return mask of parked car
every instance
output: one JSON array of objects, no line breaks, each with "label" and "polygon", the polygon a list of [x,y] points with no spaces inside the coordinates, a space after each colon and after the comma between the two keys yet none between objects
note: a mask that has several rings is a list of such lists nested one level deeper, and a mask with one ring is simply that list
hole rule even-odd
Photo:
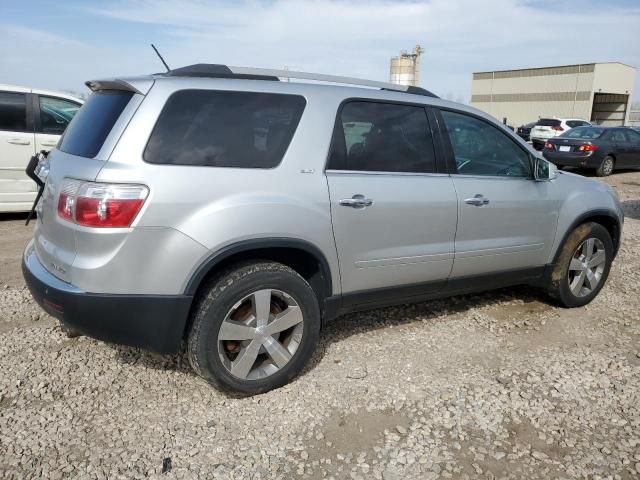
[{"label": "parked car", "polygon": [[570,129],[581,126],[587,126],[592,124],[587,121],[579,119],[541,118],[530,131],[530,139],[534,148],[537,150],[542,150],[547,140],[560,135]]},{"label": "parked car", "polygon": [[13,211],[29,211],[36,196],[36,185],[28,178],[24,172],[30,157],[40,150],[49,150],[56,145],[60,136],[83,102],[82,100],[70,95],[62,93],[16,86],[0,85],[0,212]]},{"label": "parked car", "polygon": [[526,124],[519,127],[518,126],[517,132],[518,136],[520,136],[523,140],[527,142],[530,141],[530,137],[531,129],[538,123],[536,122],[531,122]]},{"label": "parked car", "polygon": [[[100,339],[165,352],[178,352],[184,340],[193,370],[219,388],[252,394],[278,387],[293,379],[310,360],[323,327],[344,313],[517,284],[540,285],[564,307],[588,304],[602,288],[619,245],[624,214],[614,192],[608,185],[558,170],[536,153],[514,133],[480,110],[440,99],[420,88],[321,75],[197,64],[151,76],[87,82],[93,93],[73,120],[58,147],[47,157],[48,171],[34,236],[24,252],[23,273],[33,296],[42,307],[69,327]],[[277,81],[280,77],[320,80],[326,84]]]},{"label": "parked car", "polygon": [[594,169],[598,176],[608,176],[617,168],[623,168],[640,167],[640,133],[631,128],[592,126],[574,128],[558,137],[547,140],[543,154],[545,158],[558,166],[570,166]]}]

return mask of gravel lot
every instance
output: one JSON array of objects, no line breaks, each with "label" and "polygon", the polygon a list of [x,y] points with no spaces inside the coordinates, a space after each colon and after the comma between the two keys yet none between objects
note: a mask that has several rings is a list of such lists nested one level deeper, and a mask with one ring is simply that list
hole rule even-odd
[{"label": "gravel lot", "polygon": [[346,316],[326,331],[313,362],[303,375],[285,388],[252,398],[234,398],[215,391],[192,373],[184,356],[164,357],[83,338],[67,339],[58,326],[33,303],[23,285],[19,269],[20,252],[30,233],[19,217],[0,217],[0,478],[332,478],[419,479],[452,478],[640,478],[640,172],[618,173],[606,180],[616,186],[627,212],[623,243],[606,287],[589,307],[571,310],[557,309],[530,288],[516,288]]}]

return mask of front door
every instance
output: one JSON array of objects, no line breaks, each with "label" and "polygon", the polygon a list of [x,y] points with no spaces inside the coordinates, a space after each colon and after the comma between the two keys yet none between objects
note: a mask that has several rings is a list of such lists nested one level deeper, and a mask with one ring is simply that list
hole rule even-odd
[{"label": "front door", "polygon": [[[456,197],[450,175],[437,173],[432,134],[425,109],[420,106],[357,100],[346,103],[341,110],[336,125],[329,164],[326,172],[330,196],[332,220],[340,267],[343,294],[406,286],[406,290],[396,291],[397,297],[417,295],[439,289],[449,276],[453,263],[453,248],[457,216]],[[369,298],[375,303],[375,294]]]},{"label": "front door", "polygon": [[31,157],[35,152],[33,127],[28,120],[28,93],[0,91],[0,211],[27,210],[31,207],[37,188],[36,184],[26,176],[25,169]]},{"label": "front door", "polygon": [[452,177],[458,197],[458,226],[455,244],[455,257],[452,278],[525,269],[542,266],[547,262],[554,239],[560,202],[551,192],[552,186],[547,182],[537,182],[532,177],[531,154],[508,134],[484,119],[461,112],[442,110],[441,115],[451,154]]}]

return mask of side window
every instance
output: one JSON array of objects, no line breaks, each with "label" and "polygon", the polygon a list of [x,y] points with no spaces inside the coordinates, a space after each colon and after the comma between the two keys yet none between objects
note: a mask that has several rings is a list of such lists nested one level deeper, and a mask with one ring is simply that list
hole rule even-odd
[{"label": "side window", "polygon": [[18,132],[27,132],[27,120],[26,96],[24,93],[6,92],[0,92],[0,130]]},{"label": "side window", "polygon": [[627,135],[632,143],[637,144],[635,145],[640,145],[640,133],[637,132],[633,130],[628,130]]},{"label": "side window", "polygon": [[470,175],[493,176],[531,177],[531,167],[529,155],[510,138],[496,127],[487,122],[468,115],[446,111],[441,111],[450,140],[457,167],[458,174]]},{"label": "side window", "polygon": [[425,108],[406,105],[360,101],[352,101],[343,106],[334,134],[328,169],[363,171],[426,173],[435,172],[435,157],[433,143]]},{"label": "side window", "polygon": [[244,168],[272,168],[280,164],[297,127],[306,103],[304,97],[292,95],[231,91],[201,90],[182,90],[171,95],[160,114],[143,155],[144,160],[149,163]]},{"label": "side window", "polygon": [[574,121],[570,120],[566,122],[567,124],[570,128],[574,128],[581,125],[582,123],[578,121]]},{"label": "side window", "polygon": [[77,103],[57,98],[44,96],[39,96],[40,124],[38,133],[61,135],[64,131],[71,120],[76,114],[80,107]]},{"label": "side window", "polygon": [[628,139],[625,131],[621,130],[613,130],[611,134],[611,140],[615,142],[627,143]]}]

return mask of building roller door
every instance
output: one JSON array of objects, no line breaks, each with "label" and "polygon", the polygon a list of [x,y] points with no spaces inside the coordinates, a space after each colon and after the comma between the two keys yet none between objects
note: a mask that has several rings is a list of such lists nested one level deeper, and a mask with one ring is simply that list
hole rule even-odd
[{"label": "building roller door", "polygon": [[626,114],[628,107],[629,95],[625,94],[618,94],[596,93],[595,92],[591,117],[591,122],[596,124],[608,126],[619,126],[624,125]]}]

